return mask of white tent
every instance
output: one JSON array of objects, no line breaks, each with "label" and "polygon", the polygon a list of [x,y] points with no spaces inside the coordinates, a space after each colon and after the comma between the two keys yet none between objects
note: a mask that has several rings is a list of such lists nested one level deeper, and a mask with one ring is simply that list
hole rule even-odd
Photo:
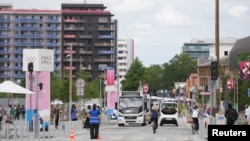
[{"label": "white tent", "polygon": [[6,93],[21,94],[35,94],[35,93],[29,90],[18,85],[11,81],[5,81],[1,83],[0,86],[0,92]]}]

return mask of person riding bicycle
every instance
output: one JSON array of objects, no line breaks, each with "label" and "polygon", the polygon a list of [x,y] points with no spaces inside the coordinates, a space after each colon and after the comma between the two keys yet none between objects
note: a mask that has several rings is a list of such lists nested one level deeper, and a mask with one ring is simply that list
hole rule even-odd
[{"label": "person riding bicycle", "polygon": [[159,109],[158,105],[154,104],[152,107],[151,114],[151,121],[153,126],[155,123],[155,130],[152,132],[155,133],[155,131],[158,127],[158,120],[160,113],[159,114]]},{"label": "person riding bicycle", "polygon": [[198,133],[199,127],[199,119],[198,118],[200,114],[200,112],[197,105],[195,105],[192,112],[192,117],[194,124],[195,122],[196,128],[197,133]]}]

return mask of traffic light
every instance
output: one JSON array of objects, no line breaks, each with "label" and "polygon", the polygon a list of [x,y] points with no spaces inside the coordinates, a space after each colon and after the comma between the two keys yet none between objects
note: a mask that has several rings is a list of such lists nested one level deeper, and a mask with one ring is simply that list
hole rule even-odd
[{"label": "traffic light", "polygon": [[217,80],[218,74],[218,62],[216,61],[212,61],[211,64],[211,80]]},{"label": "traffic light", "polygon": [[31,74],[33,71],[34,67],[33,66],[33,62],[29,62],[28,65],[28,70]]}]

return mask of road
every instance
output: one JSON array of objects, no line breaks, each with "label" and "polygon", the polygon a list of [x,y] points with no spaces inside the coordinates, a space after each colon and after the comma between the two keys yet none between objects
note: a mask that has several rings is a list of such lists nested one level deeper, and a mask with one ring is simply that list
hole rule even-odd
[{"label": "road", "polygon": [[[168,140],[175,141],[200,141],[198,135],[192,135],[190,125],[186,123],[186,122],[183,118],[179,118],[179,125],[178,127],[174,125],[167,125],[159,126],[158,130],[157,130],[156,134],[153,134],[152,128],[148,123],[147,126],[132,126],[118,127],[116,124],[112,125],[104,126],[100,128],[100,136],[102,141],[164,141]],[[76,141],[80,141],[84,140],[86,141],[91,140],[90,137],[89,133],[90,132],[85,129],[82,130],[82,131],[75,134],[75,139]],[[67,138],[69,139],[62,138],[57,138],[56,141],[69,140],[71,139]]]}]

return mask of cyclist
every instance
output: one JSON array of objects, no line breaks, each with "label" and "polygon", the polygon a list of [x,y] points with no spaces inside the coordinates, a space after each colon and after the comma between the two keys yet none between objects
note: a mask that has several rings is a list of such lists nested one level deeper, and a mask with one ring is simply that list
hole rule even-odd
[{"label": "cyclist", "polygon": [[198,118],[200,114],[200,112],[197,105],[195,105],[192,112],[192,117],[193,121],[196,126],[196,133],[198,133],[199,127],[199,119]]},{"label": "cyclist", "polygon": [[153,128],[154,126],[156,127],[154,128],[153,129],[153,133],[155,133],[157,128],[158,128],[158,118],[160,114],[159,113],[159,106],[156,104],[155,103],[152,107],[151,114],[151,119]]}]

